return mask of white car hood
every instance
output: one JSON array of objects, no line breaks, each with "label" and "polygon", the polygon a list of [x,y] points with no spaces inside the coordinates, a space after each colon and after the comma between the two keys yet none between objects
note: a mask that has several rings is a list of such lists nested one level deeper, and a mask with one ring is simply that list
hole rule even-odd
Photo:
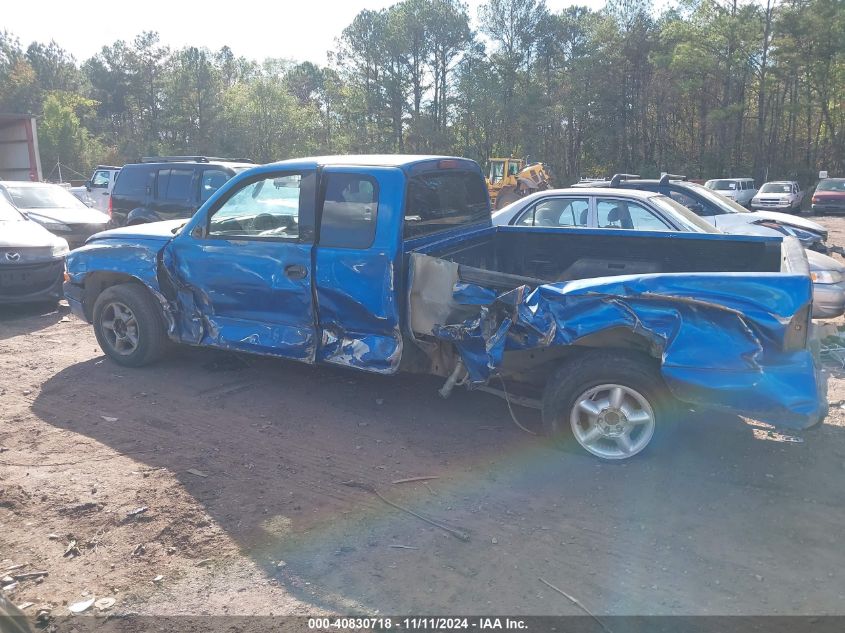
[{"label": "white car hood", "polygon": [[782,224],[804,229],[818,233],[826,233],[826,229],[817,223],[802,217],[773,211],[756,211],[756,212],[724,214],[712,217],[716,227],[726,232],[733,232],[734,228],[755,223],[762,220],[769,220]]},{"label": "white car hood", "polygon": [[0,221],[0,248],[19,248],[50,247],[62,241],[36,222],[32,221],[20,220],[22,221]]},{"label": "white car hood", "polygon": [[799,216],[773,211],[757,211],[749,214],[759,219],[767,219],[815,232],[822,233],[828,232],[823,226],[811,220]]}]

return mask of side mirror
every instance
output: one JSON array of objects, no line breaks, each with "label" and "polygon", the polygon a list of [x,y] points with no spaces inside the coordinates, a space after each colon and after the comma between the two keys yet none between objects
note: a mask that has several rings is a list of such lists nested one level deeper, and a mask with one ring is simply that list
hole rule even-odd
[{"label": "side mirror", "polygon": [[92,187],[92,182],[89,180],[87,180],[84,184],[85,189],[89,192],[91,191]]},{"label": "side mirror", "polygon": [[206,227],[203,225],[197,225],[191,232],[191,236],[196,239],[204,239],[206,236]]}]

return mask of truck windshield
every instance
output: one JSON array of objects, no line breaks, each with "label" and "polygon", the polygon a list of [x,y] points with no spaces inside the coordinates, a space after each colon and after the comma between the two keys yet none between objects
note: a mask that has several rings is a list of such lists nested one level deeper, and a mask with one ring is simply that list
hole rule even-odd
[{"label": "truck windshield", "polygon": [[792,188],[791,184],[787,183],[765,183],[760,189],[759,193],[791,193]]},{"label": "truck windshield", "polygon": [[479,173],[455,170],[456,171],[435,171],[412,177],[408,182],[404,223],[404,238],[412,238],[430,234],[464,225],[490,219],[489,200],[484,182]]}]

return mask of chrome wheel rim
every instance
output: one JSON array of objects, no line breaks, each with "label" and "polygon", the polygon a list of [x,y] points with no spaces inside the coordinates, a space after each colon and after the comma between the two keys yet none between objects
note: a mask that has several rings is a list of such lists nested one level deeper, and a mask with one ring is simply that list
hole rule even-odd
[{"label": "chrome wheel rim", "polygon": [[576,398],[570,417],[571,427],[576,440],[585,450],[604,459],[617,460],[630,458],[644,449],[652,439],[655,427],[655,417],[652,407],[644,396],[632,388],[617,384],[603,384],[588,389]]},{"label": "chrome wheel rim", "polygon": [[121,355],[130,355],[137,349],[139,340],[138,331],[138,324],[134,314],[128,306],[120,302],[112,302],[104,308],[101,319],[101,329],[110,347],[117,353]]}]

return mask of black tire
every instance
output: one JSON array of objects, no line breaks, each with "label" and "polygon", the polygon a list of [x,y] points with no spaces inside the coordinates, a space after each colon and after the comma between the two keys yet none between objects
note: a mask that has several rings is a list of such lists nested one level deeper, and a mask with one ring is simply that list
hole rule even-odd
[{"label": "black tire", "polygon": [[[152,363],[163,355],[166,350],[168,342],[165,325],[161,313],[161,307],[148,290],[138,284],[128,283],[109,287],[100,294],[94,305],[93,318],[95,334],[101,349],[115,362],[123,366],[138,367]],[[119,345],[116,340],[119,336],[115,323],[118,319],[117,306],[121,306],[120,311],[120,318],[124,323],[122,331],[126,334],[121,338],[130,342]],[[128,311],[132,319],[126,319],[122,316]],[[107,327],[110,320],[113,328]],[[131,343],[134,338],[134,347]]]},{"label": "black tire", "polygon": [[496,199],[495,210],[499,210],[521,198],[515,191],[511,190],[504,190],[500,192]]},{"label": "black tire", "polygon": [[[607,350],[597,349],[587,351],[565,362],[548,380],[543,397],[542,419],[544,432],[558,448],[591,454],[606,461],[619,461],[630,458],[663,441],[675,424],[678,409],[660,374],[657,362],[646,355],[622,350]],[[629,436],[637,432],[631,453],[620,445],[613,448],[620,439],[601,436],[595,442],[601,449],[587,447],[578,437],[573,425],[577,423],[582,436],[589,436],[583,426],[584,417],[591,415],[579,409],[576,414],[579,421],[573,423],[573,412],[577,403],[593,390],[598,390],[597,395],[603,393],[603,388],[610,386],[623,386],[623,403],[618,409],[610,406],[603,408],[594,427],[607,427],[607,418],[615,416],[610,423],[612,434],[630,427]],[[618,411],[628,411],[632,408],[636,410],[630,413],[632,420],[651,411],[653,420],[641,426],[629,423],[628,417],[618,415]],[[647,403],[648,407],[639,407],[637,395]],[[621,453],[615,456],[608,454],[614,449]],[[650,429],[650,436],[639,436]]]}]

